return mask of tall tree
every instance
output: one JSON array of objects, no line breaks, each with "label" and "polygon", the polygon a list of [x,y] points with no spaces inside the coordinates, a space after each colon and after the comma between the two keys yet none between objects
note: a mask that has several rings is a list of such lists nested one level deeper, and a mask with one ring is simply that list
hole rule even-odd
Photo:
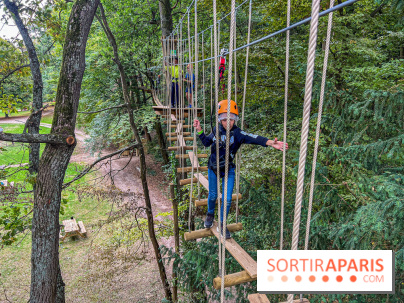
[{"label": "tall tree", "polygon": [[162,0],[160,1],[159,2],[159,7],[161,23],[162,36],[165,37],[171,34],[172,30],[173,30],[172,11],[170,0]]},{"label": "tall tree", "polygon": [[[62,186],[66,170],[75,146],[74,132],[82,79],[85,68],[85,48],[89,32],[99,0],[77,0],[73,6],[68,24],[64,47],[63,58],[57,92],[53,123],[50,135],[42,135],[33,133],[25,134],[0,134],[0,139],[6,141],[34,143],[48,143],[40,160],[36,185],[36,189],[34,193],[34,207],[32,223],[31,287],[30,296],[30,302],[56,302],[57,285],[59,268],[59,215]],[[7,0],[3,0],[14,11],[19,7]]]}]

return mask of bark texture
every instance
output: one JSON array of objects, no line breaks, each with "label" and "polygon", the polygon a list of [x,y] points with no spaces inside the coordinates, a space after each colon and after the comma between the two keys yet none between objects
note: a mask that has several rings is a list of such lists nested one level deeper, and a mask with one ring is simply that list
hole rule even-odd
[{"label": "bark texture", "polygon": [[159,3],[159,7],[161,23],[162,34],[163,38],[169,36],[171,33],[173,29],[172,12],[170,0],[160,0]]},{"label": "bark texture", "polygon": [[127,108],[130,124],[136,140],[139,146],[138,148],[140,155],[140,170],[142,186],[144,193],[148,223],[148,229],[150,238],[154,249],[155,255],[159,270],[160,276],[165,292],[165,296],[168,301],[172,302],[172,293],[168,281],[159,246],[155,233],[154,226],[154,222],[151,203],[147,181],[146,172],[146,164],[144,148],[140,137],[138,129],[134,121],[133,111],[130,100],[126,74],[119,57],[117,44],[114,36],[108,25],[102,4],[100,4],[99,9],[100,13],[100,17],[97,16],[113,49],[114,55],[114,61],[116,64],[120,73],[123,95]]},{"label": "bark texture", "polygon": [[[74,149],[75,145],[61,145],[47,144],[39,163],[39,169],[37,178],[32,225],[31,285],[30,298],[30,303],[61,302],[56,298],[59,264],[59,215],[62,186],[67,166]],[[77,0],[73,6],[67,28],[62,64],[58,86],[51,134],[68,135],[74,136],[74,132],[82,79],[85,67],[85,49],[88,35],[99,0]]]}]

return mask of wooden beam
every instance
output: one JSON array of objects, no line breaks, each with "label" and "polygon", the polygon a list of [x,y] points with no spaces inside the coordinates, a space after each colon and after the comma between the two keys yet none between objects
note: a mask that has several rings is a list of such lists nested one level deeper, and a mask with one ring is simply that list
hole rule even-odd
[{"label": "wooden beam", "polygon": [[[187,173],[192,172],[192,167],[179,167],[181,168],[177,168],[177,173],[183,173],[181,172]],[[205,172],[203,171],[208,171],[208,167],[199,167],[199,171]],[[196,170],[198,169],[194,168],[194,172],[198,171]],[[207,205],[206,203],[205,205]]]},{"label": "wooden beam", "polygon": [[[199,177],[199,181],[204,188],[209,191],[209,183],[207,177],[205,177],[205,176],[201,174],[195,173],[194,176],[195,177],[198,179]],[[220,194],[219,192],[219,196],[220,198]]]},{"label": "wooden beam", "polygon": [[247,296],[250,303],[270,303],[266,295],[262,294],[251,294]]},{"label": "wooden beam", "polygon": [[[307,298],[303,298],[302,301],[299,299],[293,300],[293,303],[310,303],[310,302]],[[280,303],[287,303],[287,301],[283,302]]]},{"label": "wooden beam", "polygon": [[191,163],[191,167],[192,165],[195,169],[196,168],[200,167],[198,159],[198,158],[199,155],[197,153],[196,156],[193,152],[193,151],[188,153],[189,159]]},{"label": "wooden beam", "polygon": [[[171,123],[173,124],[180,123],[185,123],[185,120],[174,120],[172,119]],[[162,122],[165,124],[168,124],[168,121],[166,120]]]},{"label": "wooden beam", "polygon": [[[207,200],[209,199],[203,199],[199,200],[195,200],[195,206],[207,206]],[[238,200],[237,199],[237,194],[233,194],[232,197],[232,201]],[[239,192],[238,196],[239,200],[242,199],[242,196]],[[221,200],[221,195],[220,198]]]},{"label": "wooden beam", "polygon": [[[257,263],[235,240],[231,238],[232,239],[226,239],[225,244],[225,246],[227,250],[237,261],[244,269],[248,274],[251,278],[257,278]],[[211,230],[213,233],[219,240],[220,242],[220,237],[219,232],[215,229],[217,228],[212,227]],[[215,222],[214,227],[216,224]]]},{"label": "wooden beam", "polygon": [[183,151],[189,150],[193,150],[193,147],[191,146],[172,146],[174,147],[170,147],[166,148],[170,151],[184,150]]},{"label": "wooden beam", "polygon": [[191,111],[197,110],[197,112],[203,112],[203,108],[191,108],[187,107],[183,108],[174,108],[167,106],[152,106],[153,110],[162,111],[166,111],[171,110],[171,113],[175,114],[178,113],[183,112],[188,113]]},{"label": "wooden beam", "polygon": [[[158,115],[160,115],[164,118],[168,118],[169,116],[170,115],[164,114],[164,112],[160,110],[155,110],[155,113]],[[182,117],[185,118],[189,117],[189,114],[187,113],[183,113]]]},{"label": "wooden beam", "polygon": [[[167,141],[177,141],[179,137],[179,136],[175,137],[169,137],[168,136]],[[184,141],[193,141],[193,137],[183,137]]]},{"label": "wooden beam", "polygon": [[[214,235],[210,229],[204,228],[206,229],[195,230],[197,231],[186,232],[184,235],[184,239],[187,241],[202,238],[211,236],[215,236]],[[239,231],[243,229],[242,224],[243,223],[233,223],[235,224],[230,224],[226,227],[228,228],[230,232],[234,232]],[[218,226],[216,225],[214,228],[215,228]]]},{"label": "wooden beam", "polygon": [[[189,125],[182,125],[183,128],[190,128],[193,126]],[[171,128],[177,128],[177,126],[175,125],[171,125]]]},{"label": "wooden beam", "polygon": [[[241,272],[225,275],[224,280],[224,286],[226,287],[230,287],[236,285],[254,281],[258,278],[253,278],[245,271],[241,271]],[[221,277],[217,277],[213,279],[213,284],[215,289],[221,289]]]},{"label": "wooden beam", "polygon": [[[177,159],[181,159],[179,158],[187,159],[191,157],[188,155],[192,153],[190,151],[188,154],[180,155],[176,155],[175,158]],[[197,154],[197,157],[200,158],[208,158],[208,155],[206,154]],[[193,156],[193,153],[192,154]]]},{"label": "wooden beam", "polygon": [[[179,181],[181,186],[184,185],[191,184],[191,182],[196,183],[198,182],[198,178],[196,177],[193,178],[183,179]],[[199,179],[199,180],[203,186],[204,186],[202,182],[202,178]],[[204,177],[203,179],[207,181],[205,182],[208,182],[206,178],[202,175]]]},{"label": "wooden beam", "polygon": [[[169,136],[178,136],[179,133],[175,132],[169,132],[171,133],[166,133],[164,134],[168,137]],[[183,132],[182,135],[187,136],[191,135],[191,132]]]}]

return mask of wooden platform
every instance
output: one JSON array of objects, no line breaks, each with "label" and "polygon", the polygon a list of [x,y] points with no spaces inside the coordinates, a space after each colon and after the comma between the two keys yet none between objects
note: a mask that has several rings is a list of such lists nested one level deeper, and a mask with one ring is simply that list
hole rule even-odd
[{"label": "wooden platform", "polygon": [[[195,200],[195,206],[207,206],[207,200],[209,199],[203,199],[199,200]],[[237,194],[233,194],[232,197],[232,201],[238,200],[237,199]],[[238,196],[239,200],[242,199],[242,196],[239,192]],[[223,199],[221,199],[222,197],[220,196],[221,201]]]},{"label": "wooden platform", "polygon": [[[310,302],[307,298],[303,298],[302,301],[299,299],[297,299],[293,300],[293,303],[310,303]],[[285,302],[280,302],[283,303],[287,303],[287,301],[283,301]]]}]

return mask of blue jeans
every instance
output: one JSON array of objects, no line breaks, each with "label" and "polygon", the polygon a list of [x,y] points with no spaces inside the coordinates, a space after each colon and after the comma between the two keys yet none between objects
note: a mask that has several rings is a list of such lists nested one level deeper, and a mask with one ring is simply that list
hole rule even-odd
[{"label": "blue jeans", "polygon": [[[208,213],[214,215],[217,197],[218,197],[217,181],[217,177],[214,171],[208,168],[209,191],[208,200]],[[235,168],[229,168],[228,176],[227,195],[227,216],[231,206],[233,187],[234,189],[235,173]],[[223,221],[224,195],[224,192],[222,194],[222,199],[221,212],[220,216],[222,223]],[[222,178],[222,186],[223,192],[224,188],[225,178]]]},{"label": "blue jeans", "polygon": [[179,87],[178,82],[172,82],[171,99],[171,106],[174,107],[179,106]]}]

